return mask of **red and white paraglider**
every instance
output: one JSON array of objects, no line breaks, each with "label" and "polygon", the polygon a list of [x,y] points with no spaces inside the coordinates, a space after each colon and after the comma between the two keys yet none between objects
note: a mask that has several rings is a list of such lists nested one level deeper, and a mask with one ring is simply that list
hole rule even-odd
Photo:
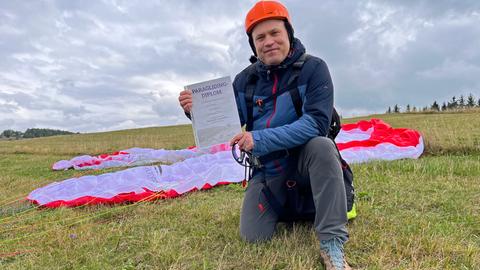
[{"label": "red and white paraglider", "polygon": [[[95,156],[81,156],[68,160],[57,161],[51,168],[55,170],[75,169],[80,170],[144,165],[158,162],[165,163],[173,163],[169,165],[149,166],[136,167],[116,172],[68,179],[60,182],[55,182],[32,191],[27,198],[31,202],[46,207],[73,206],[104,203],[117,203],[175,197],[187,192],[210,188],[217,185],[241,182],[244,178],[244,168],[237,163],[232,157],[231,149],[226,143],[209,148],[206,152],[195,148],[179,150],[133,148],[110,154]],[[343,158],[349,163],[359,163],[374,160],[392,160],[406,158],[417,158],[422,154],[424,149],[423,140],[418,131],[407,129],[395,129],[379,119],[373,119],[369,121],[361,121],[354,124],[344,124],[336,139],[337,145]]]}]

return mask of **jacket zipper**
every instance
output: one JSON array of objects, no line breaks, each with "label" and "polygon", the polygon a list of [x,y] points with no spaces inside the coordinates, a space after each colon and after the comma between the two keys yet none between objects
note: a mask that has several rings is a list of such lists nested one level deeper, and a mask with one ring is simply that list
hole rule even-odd
[{"label": "jacket zipper", "polygon": [[[271,115],[267,121],[266,126],[266,128],[269,128],[271,123],[271,121],[276,111],[276,97],[277,99],[276,95],[273,99],[273,111]],[[278,78],[276,74],[274,72],[273,76],[274,78],[274,82],[272,90],[272,95],[275,95],[276,91],[277,93],[277,88]]]},{"label": "jacket zipper", "polygon": [[[271,121],[276,111],[276,101],[277,97],[275,96],[273,100],[273,111],[266,123],[266,128],[269,128],[271,124]],[[272,95],[276,95],[275,94],[277,91],[278,79],[277,74],[273,73],[274,83],[272,89]],[[284,172],[283,168],[279,162],[278,160],[274,160],[275,169],[276,169],[278,173],[282,173]],[[270,73],[268,70],[267,75],[269,78]]]}]

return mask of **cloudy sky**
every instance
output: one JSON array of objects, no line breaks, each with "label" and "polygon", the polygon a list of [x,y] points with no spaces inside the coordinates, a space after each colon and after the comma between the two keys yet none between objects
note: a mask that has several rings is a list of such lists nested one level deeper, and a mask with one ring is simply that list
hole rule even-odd
[{"label": "cloudy sky", "polygon": [[[227,75],[233,77],[247,65],[251,52],[243,29],[244,16],[255,1],[195,0],[122,1],[110,0],[85,1],[81,0],[36,1],[0,1],[0,132],[6,129],[23,130],[31,127],[60,129],[78,132],[91,132],[188,123],[177,102],[178,93],[186,85]],[[318,0],[288,1],[283,2],[289,9],[297,36],[301,39],[309,53],[323,58],[329,66],[335,86],[335,105],[343,116],[355,116],[384,111],[395,104],[422,107],[436,101],[447,101],[453,96],[473,94],[478,99],[480,95],[480,1],[476,0],[358,0]]]}]

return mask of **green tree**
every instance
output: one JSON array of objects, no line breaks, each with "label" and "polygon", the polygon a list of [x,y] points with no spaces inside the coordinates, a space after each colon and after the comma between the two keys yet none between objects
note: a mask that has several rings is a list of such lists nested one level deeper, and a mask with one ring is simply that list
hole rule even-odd
[{"label": "green tree", "polygon": [[441,107],[441,111],[446,111],[447,110],[447,106],[445,102],[443,102]]},{"label": "green tree", "polygon": [[458,105],[462,110],[465,106],[465,99],[463,95],[461,95],[458,102]]},{"label": "green tree", "polygon": [[387,114],[391,114],[392,112],[391,107],[389,106],[386,112]]},{"label": "green tree", "polygon": [[407,104],[406,109],[407,114],[408,113],[411,112],[410,105],[411,104]]},{"label": "green tree", "polygon": [[394,113],[400,113],[400,108],[396,103],[393,110]]},{"label": "green tree", "polygon": [[430,109],[433,111],[440,111],[440,109],[438,104],[435,100],[434,102],[431,106]]},{"label": "green tree", "polygon": [[71,132],[67,131],[50,129],[40,128],[30,128],[25,131],[24,138],[28,138],[45,137],[50,136],[61,135],[74,134]]},{"label": "green tree", "polygon": [[466,106],[470,108],[474,107],[475,105],[475,101],[474,97],[472,93],[471,92],[467,98],[467,102]]},{"label": "green tree", "polygon": [[0,137],[7,138],[12,138],[19,139],[23,137],[23,133],[21,131],[17,131],[10,129],[6,130],[4,130],[0,135]]},{"label": "green tree", "polygon": [[455,96],[454,95],[449,103],[448,101],[447,108],[450,109],[456,109],[458,107],[458,103]]}]

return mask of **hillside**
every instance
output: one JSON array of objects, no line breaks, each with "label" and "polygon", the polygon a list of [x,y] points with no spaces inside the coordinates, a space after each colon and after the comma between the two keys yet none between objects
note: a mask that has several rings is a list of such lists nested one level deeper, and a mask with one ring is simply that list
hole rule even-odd
[{"label": "hillside", "polygon": [[[32,190],[52,182],[76,176],[104,173],[111,170],[89,172],[70,171],[54,172],[49,169],[53,162],[82,154],[97,154],[135,147],[181,149],[194,144],[190,125],[136,129],[102,133],[78,134],[12,141],[0,141],[0,257],[0,268],[11,269],[79,269],[259,269],[319,269],[318,244],[310,224],[295,224],[294,228],[280,227],[275,238],[269,243],[253,245],[242,242],[238,234],[239,215],[244,190],[238,185],[231,185],[204,192],[197,192],[172,200],[112,206],[101,206],[48,210],[36,208],[21,200]],[[480,112],[465,112],[461,113],[375,115],[361,118],[343,119],[346,124],[362,119],[379,118],[394,126],[417,129],[423,134],[426,148],[425,153],[419,160],[402,160],[390,162],[375,162],[353,166],[357,196],[358,218],[348,225],[351,237],[346,247],[347,256],[352,265],[364,269],[480,269]]]}]

